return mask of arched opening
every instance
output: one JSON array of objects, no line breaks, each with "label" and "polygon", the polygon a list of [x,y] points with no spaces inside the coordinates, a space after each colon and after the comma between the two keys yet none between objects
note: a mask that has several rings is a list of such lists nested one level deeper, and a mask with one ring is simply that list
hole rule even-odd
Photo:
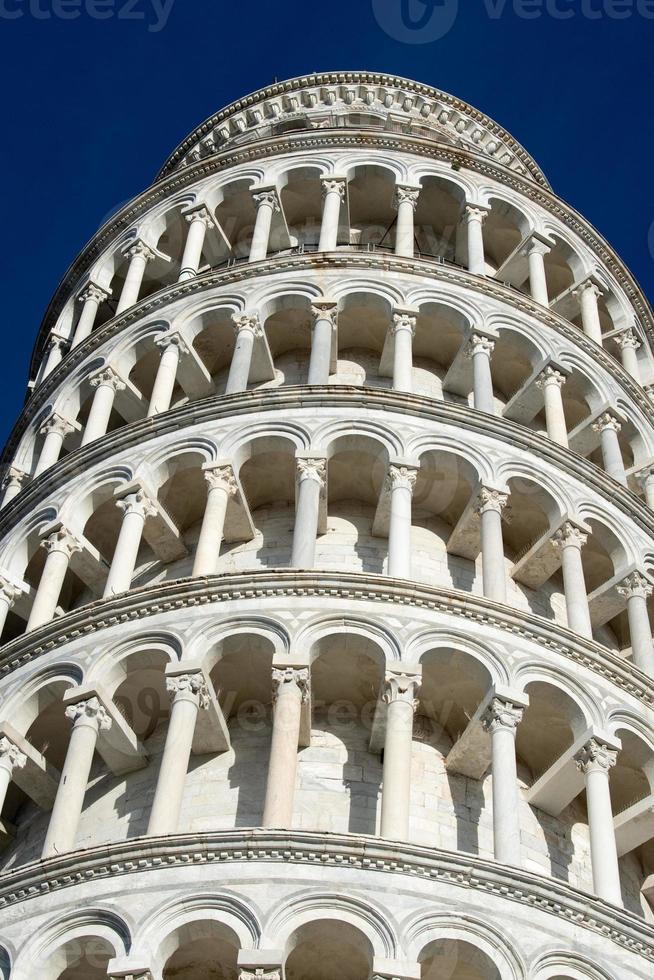
[{"label": "arched opening", "polygon": [[288,385],[306,384],[312,339],[310,302],[305,296],[289,294],[269,303],[262,317],[277,376],[277,383]]},{"label": "arched opening", "polygon": [[234,980],[238,977],[237,958],[240,945],[238,937],[234,931],[226,925],[218,921],[206,919],[201,919],[181,925],[163,941],[157,955],[157,960],[163,962],[162,980]]},{"label": "arched opening", "polygon": [[393,246],[396,212],[393,206],[393,198],[395,187],[395,177],[390,171],[382,167],[367,164],[358,166],[352,171],[348,184],[348,194],[350,214],[350,243],[364,247],[370,245],[391,250]]},{"label": "arched opening", "polygon": [[360,930],[346,922],[328,919],[312,921],[301,926],[292,934],[288,944],[284,971],[286,980],[369,980],[372,964],[372,947],[370,941]]},{"label": "arched opening", "polygon": [[380,363],[392,316],[392,305],[387,299],[377,294],[357,292],[346,295],[341,302],[338,318],[338,360],[336,376],[331,378],[330,382],[336,384],[362,385],[388,388],[392,386],[392,371],[385,371],[383,376]]},{"label": "arched opening", "polygon": [[70,940],[61,946],[48,958],[40,969],[39,976],[47,980],[106,980],[108,962],[116,955],[112,945],[106,938],[91,934]]},{"label": "arched opening", "polygon": [[465,203],[465,194],[461,188],[441,177],[427,176],[421,179],[421,188],[415,212],[414,225],[417,250],[421,256],[443,259],[448,262],[455,262],[457,258],[456,253],[457,235]]},{"label": "arched opening", "polygon": [[421,980],[441,980],[446,977],[450,980],[502,980],[502,975],[499,969],[486,953],[474,944],[461,939],[443,938],[429,944],[420,954]]},{"label": "arched opening", "polygon": [[319,242],[322,216],[322,191],[320,179],[321,170],[317,167],[309,166],[295,168],[285,175],[285,182],[281,190],[281,201],[292,245],[308,249],[316,248]]}]

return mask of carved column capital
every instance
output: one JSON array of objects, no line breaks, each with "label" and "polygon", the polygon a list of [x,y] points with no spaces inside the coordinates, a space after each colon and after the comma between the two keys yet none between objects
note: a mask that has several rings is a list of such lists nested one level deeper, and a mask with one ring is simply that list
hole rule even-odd
[{"label": "carved column capital", "polygon": [[111,296],[111,290],[107,287],[102,287],[90,280],[80,292],[77,297],[77,301],[84,303],[89,300],[99,305]]},{"label": "carved column capital", "polygon": [[65,709],[65,717],[75,725],[87,723],[97,724],[98,730],[106,731],[110,729],[112,724],[112,720],[105,708],[97,697],[93,697],[70,705]]},{"label": "carved column capital", "polygon": [[495,348],[495,341],[489,338],[479,334],[473,334],[470,338],[464,352],[466,357],[471,358],[481,353],[485,354],[490,358]]},{"label": "carved column capital", "polygon": [[389,467],[389,471],[386,480],[386,489],[390,492],[398,488],[409,489],[412,493],[417,482],[418,472],[418,468],[394,464]]},{"label": "carved column capital", "polygon": [[486,208],[481,207],[469,204],[465,205],[465,214],[469,221],[476,221],[482,224],[485,220],[489,212]]},{"label": "carved column capital", "polygon": [[62,438],[74,431],[75,427],[72,422],[55,412],[44,421],[39,430],[40,434],[47,435],[53,432],[59,434]]},{"label": "carved column capital", "polygon": [[154,344],[164,352],[169,348],[174,347],[178,349],[180,355],[189,353],[189,348],[187,343],[180,333],[176,331],[161,333],[154,338]]},{"label": "carved column capital", "polygon": [[183,212],[184,219],[189,223],[202,223],[207,230],[212,228],[216,225],[214,219],[206,205],[202,204],[196,204]]},{"label": "carved column capital", "polygon": [[481,720],[484,730],[492,734],[501,728],[515,734],[518,725],[522,720],[525,708],[515,705],[511,702],[498,697],[494,697],[484,713]]},{"label": "carved column capital", "polygon": [[393,202],[394,209],[399,209],[400,204],[409,203],[414,211],[416,209],[421,188],[410,185],[402,185],[398,184],[395,188]]},{"label": "carved column capital", "polygon": [[176,700],[186,698],[197,702],[200,709],[207,709],[212,702],[204,675],[198,672],[182,674],[166,678],[166,688],[172,702]]},{"label": "carved column capital", "polygon": [[239,972],[239,980],[281,980],[281,969],[275,969],[269,970],[261,968],[256,968],[253,970],[249,970],[241,968]]},{"label": "carved column capital", "polygon": [[561,549],[567,547],[574,547],[581,549],[587,542],[589,535],[571,521],[566,521],[555,533],[551,540],[552,547]]},{"label": "carved column capital", "polygon": [[395,335],[402,330],[406,330],[410,332],[412,337],[415,336],[417,321],[417,316],[405,311],[397,311],[393,316],[390,329],[392,334]]},{"label": "carved column capital", "polygon": [[263,328],[260,323],[258,314],[254,313],[241,313],[232,315],[232,320],[237,337],[243,331],[249,331],[257,338],[263,337]]},{"label": "carved column capital", "polygon": [[381,699],[387,705],[398,701],[410,704],[415,712],[417,707],[421,684],[421,677],[416,674],[394,674],[389,673],[385,677],[382,688]]},{"label": "carved column capital", "polygon": [[55,552],[62,552],[69,560],[73,554],[82,550],[82,546],[78,539],[69,531],[65,527],[61,527],[51,533],[41,541],[41,545],[48,553]]},{"label": "carved column capital", "polygon": [[637,350],[642,346],[641,342],[638,339],[635,332],[631,327],[614,337],[617,346],[622,350],[628,349]]},{"label": "carved column capital", "polygon": [[15,466],[10,466],[3,477],[2,484],[2,488],[5,489],[10,485],[14,485],[20,487],[28,480],[29,474],[25,471]]},{"label": "carved column capital", "polygon": [[102,386],[112,388],[114,392],[122,391],[126,388],[126,384],[123,380],[112,367],[107,366],[99,370],[89,377],[89,386],[96,388]]},{"label": "carved column capital", "polygon": [[293,667],[277,668],[273,667],[272,672],[272,693],[273,703],[276,703],[283,692],[283,689],[292,685],[297,687],[301,694],[302,703],[308,702],[310,694],[310,672],[308,668],[297,668]]},{"label": "carved column capital", "polygon": [[551,366],[548,366],[541,372],[536,381],[537,388],[542,389],[546,386],[551,385],[560,388],[566,383],[567,379],[565,375]]},{"label": "carved column capital", "polygon": [[5,735],[0,738],[0,768],[4,768],[11,776],[16,768],[22,768],[25,766],[27,759],[26,755]]},{"label": "carved column capital", "polygon": [[647,577],[636,571],[626,577],[621,584],[617,586],[617,591],[620,595],[628,600],[634,596],[638,597],[647,598],[653,594],[654,587]]},{"label": "carved column capital", "polygon": [[476,512],[480,515],[488,511],[495,511],[501,514],[508,503],[508,494],[499,490],[489,487],[481,487],[477,499],[475,506]]},{"label": "carved column capital", "polygon": [[156,256],[155,250],[141,239],[137,239],[136,241],[129,245],[123,250],[123,254],[131,260],[136,257],[141,257],[147,262],[153,260]]},{"label": "carved column capital", "polygon": [[319,457],[313,458],[301,458],[297,459],[297,470],[298,480],[300,483],[308,479],[317,482],[322,489],[325,485],[327,469],[327,462],[325,458]]},{"label": "carved column capital", "polygon": [[592,296],[597,300],[602,294],[602,290],[592,278],[588,278],[577,285],[573,291],[573,295],[580,300],[582,296],[585,293]]},{"label": "carved column capital", "polygon": [[222,489],[231,497],[236,495],[238,491],[238,486],[232,466],[228,464],[218,464],[220,465],[210,466],[204,469],[204,477],[208,485],[210,491],[216,489]]},{"label": "carved column capital", "polygon": [[606,744],[602,744],[595,739],[590,739],[576,755],[575,759],[578,769],[586,775],[592,772],[602,772],[608,775],[610,769],[616,765],[617,761],[617,751],[609,748]]},{"label": "carved column capital", "polygon": [[252,193],[252,198],[258,210],[263,205],[269,206],[273,212],[281,212],[281,207],[276,189],[272,188],[267,188]]},{"label": "carved column capital", "polygon": [[314,325],[318,320],[329,320],[334,327],[336,325],[338,316],[338,302],[329,300],[314,300],[311,307],[311,314]]},{"label": "carved column capital", "polygon": [[621,430],[622,426],[616,417],[609,412],[605,412],[593,423],[592,427],[593,431],[600,433],[606,430],[612,430],[618,434]]},{"label": "carved column capital", "polygon": [[22,590],[9,579],[3,575],[0,574],[0,598],[4,599],[9,604],[10,608],[16,598],[21,594]]},{"label": "carved column capital", "polygon": [[341,199],[344,201],[347,182],[346,177],[338,177],[330,176],[328,177],[321,177],[322,194],[323,198],[329,193],[338,193]]},{"label": "carved column capital", "polygon": [[48,352],[58,349],[62,351],[62,354],[67,348],[69,342],[67,338],[53,332],[50,335],[48,339]]},{"label": "carved column capital", "polygon": [[148,496],[144,490],[140,489],[132,493],[129,493],[116,501],[116,506],[126,514],[131,514],[136,513],[145,520],[147,517],[156,515],[158,511],[157,504]]}]

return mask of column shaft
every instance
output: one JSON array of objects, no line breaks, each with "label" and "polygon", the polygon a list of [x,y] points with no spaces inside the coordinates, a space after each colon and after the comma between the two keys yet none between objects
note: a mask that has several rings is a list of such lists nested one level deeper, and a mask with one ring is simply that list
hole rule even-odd
[{"label": "column shaft", "polygon": [[302,704],[308,687],[308,671],[290,669],[283,671],[273,670],[273,685],[277,692],[273,718],[273,725],[263,820],[263,826],[290,829],[292,822]]},{"label": "column shaft", "polygon": [[76,327],[71,345],[72,349],[92,333],[100,304],[110,296],[110,290],[101,288],[94,283],[89,283],[81,293],[78,299],[84,304]]},{"label": "column shaft", "polygon": [[548,367],[542,379],[537,382],[543,392],[547,433],[549,438],[561,446],[568,447],[568,436],[563,404],[561,387],[565,380],[564,375]]},{"label": "column shaft", "polygon": [[236,336],[236,340],[226,387],[225,393],[230,394],[245,391],[248,384],[255,338],[262,336],[263,332],[256,315],[249,314],[233,315]]},{"label": "column shaft", "polygon": [[560,549],[568,625],[570,629],[592,640],[592,631],[581,551],[582,546],[587,542],[587,535],[567,521],[562,528],[554,535],[553,544]]},{"label": "column shaft", "polygon": [[633,661],[638,667],[651,675],[654,675],[654,655],[652,641],[652,633],[645,596],[633,595],[628,599],[627,608]]},{"label": "column shaft", "polygon": [[320,496],[325,477],[326,467],[325,460],[298,460],[299,479],[291,562],[291,568],[313,569],[315,562],[315,552],[319,518]]},{"label": "column shaft", "polygon": [[333,331],[336,308],[334,304],[327,307],[314,307],[312,312],[314,317],[310,361],[307,381],[309,385],[324,385],[329,383]]},{"label": "column shaft", "polygon": [[420,188],[397,185],[394,202],[397,212],[395,247],[395,253],[399,256],[414,257],[414,213],[417,205]]},{"label": "column shaft", "polygon": [[407,840],[409,832],[411,773],[411,763],[414,715],[417,704],[416,698],[419,691],[419,678],[414,675],[390,675],[385,679],[383,698],[387,706],[384,748],[380,835],[391,840]]},{"label": "column shaft", "polygon": [[417,479],[417,469],[397,466],[391,466],[387,483],[387,490],[390,494],[390,516],[387,573],[391,578],[411,578],[411,537],[412,515],[412,495]]},{"label": "column shaft", "polygon": [[324,196],[321,229],[318,248],[320,252],[336,250],[337,245],[341,204],[344,196],[345,188],[345,179],[323,179],[323,190]]},{"label": "column shaft", "polygon": [[250,250],[249,261],[253,262],[265,259],[268,253],[273,214],[280,209],[276,193],[272,188],[252,195],[254,200],[257,210]]},{"label": "column shaft", "polygon": [[486,597],[497,602],[506,603],[506,578],[504,562],[502,523],[501,513],[493,509],[488,509],[481,514],[481,535],[483,590]]},{"label": "column shaft", "polygon": [[83,446],[101,437],[106,433],[116,393],[114,387],[109,384],[101,384],[96,389],[81,443]]},{"label": "column shaft", "polygon": [[16,768],[24,768],[26,761],[26,757],[9,738],[2,736],[0,739],[0,814],[2,813],[8,789],[13,777],[13,773]]},{"label": "column shaft", "polygon": [[130,588],[139,550],[146,517],[156,514],[156,507],[141,492],[127,495],[123,500],[117,500],[117,506],[124,511],[124,515],[103,595],[104,598],[126,591]]},{"label": "column shaft", "polygon": [[466,211],[467,232],[468,272],[479,275],[485,275],[485,255],[482,225],[487,213],[479,208],[468,207]]},{"label": "column shaft", "polygon": [[392,329],[394,337],[393,380],[393,390],[411,392],[413,385],[413,360],[412,345],[418,317],[405,313],[396,313],[393,317]]},{"label": "column shaft", "polygon": [[601,346],[602,344],[602,330],[598,307],[598,298],[601,293],[598,287],[591,283],[587,283],[579,288],[578,293],[580,303],[583,331],[589,338]]},{"label": "column shaft", "polygon": [[542,249],[538,247],[531,247],[528,253],[528,257],[530,288],[532,298],[538,303],[544,306],[549,306],[549,297],[545,270],[544,257],[544,253]]},{"label": "column shaft", "polygon": [[517,775],[515,742],[517,726],[522,717],[522,708],[516,708],[513,704],[494,698],[484,718],[484,726],[491,734],[493,805],[494,856],[496,861],[517,866],[521,865],[520,852],[520,834],[519,797]]},{"label": "column shaft", "polygon": [[131,256],[126,276],[116,310],[116,315],[118,315],[128,308],[136,304],[138,300],[148,260],[147,254],[142,251],[133,251]]},{"label": "column shaft", "polygon": [[63,529],[52,534],[46,539],[42,543],[48,552],[26,627],[26,633],[52,620],[55,613],[71,556],[75,551],[80,550],[80,546],[68,532]]},{"label": "column shaft", "polygon": [[494,402],[490,355],[486,350],[477,350],[473,355],[473,378],[474,406],[476,410],[490,414],[494,414]]},{"label": "column shaft", "polygon": [[151,417],[169,410],[175,385],[180,355],[180,348],[177,343],[171,342],[164,346],[165,342],[161,344],[163,348],[148,408],[147,417]]},{"label": "column shaft", "polygon": [[622,905],[622,900],[618,861],[609,784],[609,770],[616,764],[617,753],[593,739],[577,754],[577,764],[585,777],[591,857],[594,889],[599,897],[616,905]]},{"label": "column shaft", "polygon": [[227,507],[230,495],[236,492],[236,485],[232,477],[226,477],[222,480],[218,480],[212,485],[210,481],[202,525],[197,545],[192,576],[211,575],[217,572]]},{"label": "column shaft", "polygon": [[188,231],[178,281],[182,282],[195,277],[199,268],[207,229],[208,211],[206,217],[198,213],[190,218]]},{"label": "column shaft", "polygon": [[611,418],[604,416],[593,427],[600,432],[601,446],[604,468],[607,474],[623,485],[627,487],[627,480],[622,453],[619,442],[618,433],[620,425]]}]

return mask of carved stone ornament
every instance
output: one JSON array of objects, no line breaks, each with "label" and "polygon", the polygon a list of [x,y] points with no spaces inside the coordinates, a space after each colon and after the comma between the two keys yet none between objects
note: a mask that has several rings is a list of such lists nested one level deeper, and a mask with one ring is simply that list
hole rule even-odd
[{"label": "carved stone ornament", "polygon": [[628,600],[633,597],[649,598],[654,591],[654,587],[646,577],[639,572],[635,571],[626,577],[621,584],[617,586],[617,591],[620,595]]},{"label": "carved stone ornament", "polygon": [[273,703],[276,703],[282,693],[284,688],[290,686],[295,686],[300,689],[302,703],[306,703],[310,695],[310,673],[308,668],[301,668],[288,667],[284,668],[272,668],[272,687]]},{"label": "carved stone ornament", "polygon": [[140,489],[135,492],[130,493],[116,501],[116,506],[126,514],[137,514],[145,520],[148,517],[156,516],[158,512],[157,504],[148,496],[144,490]]},{"label": "carved stone ornament", "polygon": [[98,371],[89,378],[89,386],[97,388],[102,386],[111,388],[115,392],[125,390],[126,384],[113,368],[107,366]]},{"label": "carved stone ornament", "polygon": [[27,757],[11,740],[3,735],[0,739],[0,767],[8,770],[11,776],[15,768],[22,768],[26,765]]},{"label": "carved stone ornament", "polygon": [[61,527],[54,531],[41,541],[41,545],[48,553],[55,552],[62,552],[69,560],[73,554],[82,550],[82,546],[78,539],[69,531],[65,528]]},{"label": "carved stone ornament", "polygon": [[186,697],[186,698],[197,699],[200,709],[207,709],[211,702],[211,698],[204,675],[199,672],[195,672],[166,678],[166,689],[172,701]]},{"label": "carved stone ornament", "polygon": [[602,772],[608,775],[610,769],[616,765],[617,761],[617,751],[610,749],[605,745],[592,738],[575,756],[575,761],[579,770],[586,775],[590,772]]},{"label": "carved stone ornament", "polygon": [[259,320],[258,314],[253,313],[232,314],[232,320],[237,337],[242,331],[251,331],[253,335],[257,338],[263,337],[263,329]]},{"label": "carved stone ornament", "polygon": [[223,490],[231,497],[235,496],[238,492],[238,485],[231,465],[226,464],[207,467],[204,471],[204,477],[210,490],[219,489]]},{"label": "carved stone ornament", "polygon": [[482,487],[479,492],[475,506],[476,511],[480,516],[488,511],[495,511],[501,515],[508,502],[508,494],[499,490],[488,487]]},{"label": "carved stone ornament", "polygon": [[587,542],[589,536],[585,532],[570,521],[566,521],[555,533],[551,540],[552,546],[556,548],[575,547],[581,549]]},{"label": "carved stone ornament", "polygon": [[410,674],[387,674],[384,681],[382,691],[382,700],[386,705],[398,701],[404,702],[411,705],[415,711],[418,705],[418,696],[420,692],[421,680],[420,675]]},{"label": "carved stone ornament", "polygon": [[621,430],[622,426],[618,419],[609,412],[605,412],[593,423],[592,427],[593,431],[601,433],[605,430],[612,430],[618,434]]},{"label": "carved stone ornament", "polygon": [[481,719],[484,730],[492,734],[499,729],[503,729],[514,732],[522,719],[524,711],[523,707],[517,707],[511,702],[498,698],[493,698]]},{"label": "carved stone ornament", "polygon": [[314,458],[301,458],[297,460],[297,467],[298,479],[300,483],[307,479],[317,482],[321,488],[325,485],[327,469],[327,462],[325,458],[319,457]]},{"label": "carved stone ornament", "polygon": [[417,481],[418,473],[418,469],[413,467],[397,465],[391,465],[386,479],[386,489],[389,493],[396,489],[400,488],[409,490],[413,492]]},{"label": "carved stone ornament", "polygon": [[536,387],[542,390],[545,386],[552,385],[550,386],[556,385],[559,389],[566,383],[566,379],[565,375],[548,365],[538,377],[536,381]]},{"label": "carved stone ornament", "polygon": [[95,722],[99,730],[105,731],[110,729],[112,724],[112,720],[105,708],[97,697],[92,697],[90,699],[78,702],[67,707],[65,711],[65,715],[74,725],[84,722]]}]

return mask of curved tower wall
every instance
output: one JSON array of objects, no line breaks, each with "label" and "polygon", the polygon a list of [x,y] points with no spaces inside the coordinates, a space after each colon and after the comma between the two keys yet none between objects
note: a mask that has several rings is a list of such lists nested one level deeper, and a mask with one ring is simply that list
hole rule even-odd
[{"label": "curved tower wall", "polygon": [[0,976],[5,980],[90,980],[94,978],[350,980],[622,980],[651,977],[654,949],[654,660],[650,620],[654,573],[654,426],[651,309],[628,271],[591,225],[555,195],[535,161],[497,124],[461,101],[415,82],[367,73],[333,73],[290,80],[249,96],[207,120],[174,152],[153,184],[104,225],[73,263],[49,306],[35,347],[27,400],[5,450],[4,498],[0,518],[0,833]]}]

